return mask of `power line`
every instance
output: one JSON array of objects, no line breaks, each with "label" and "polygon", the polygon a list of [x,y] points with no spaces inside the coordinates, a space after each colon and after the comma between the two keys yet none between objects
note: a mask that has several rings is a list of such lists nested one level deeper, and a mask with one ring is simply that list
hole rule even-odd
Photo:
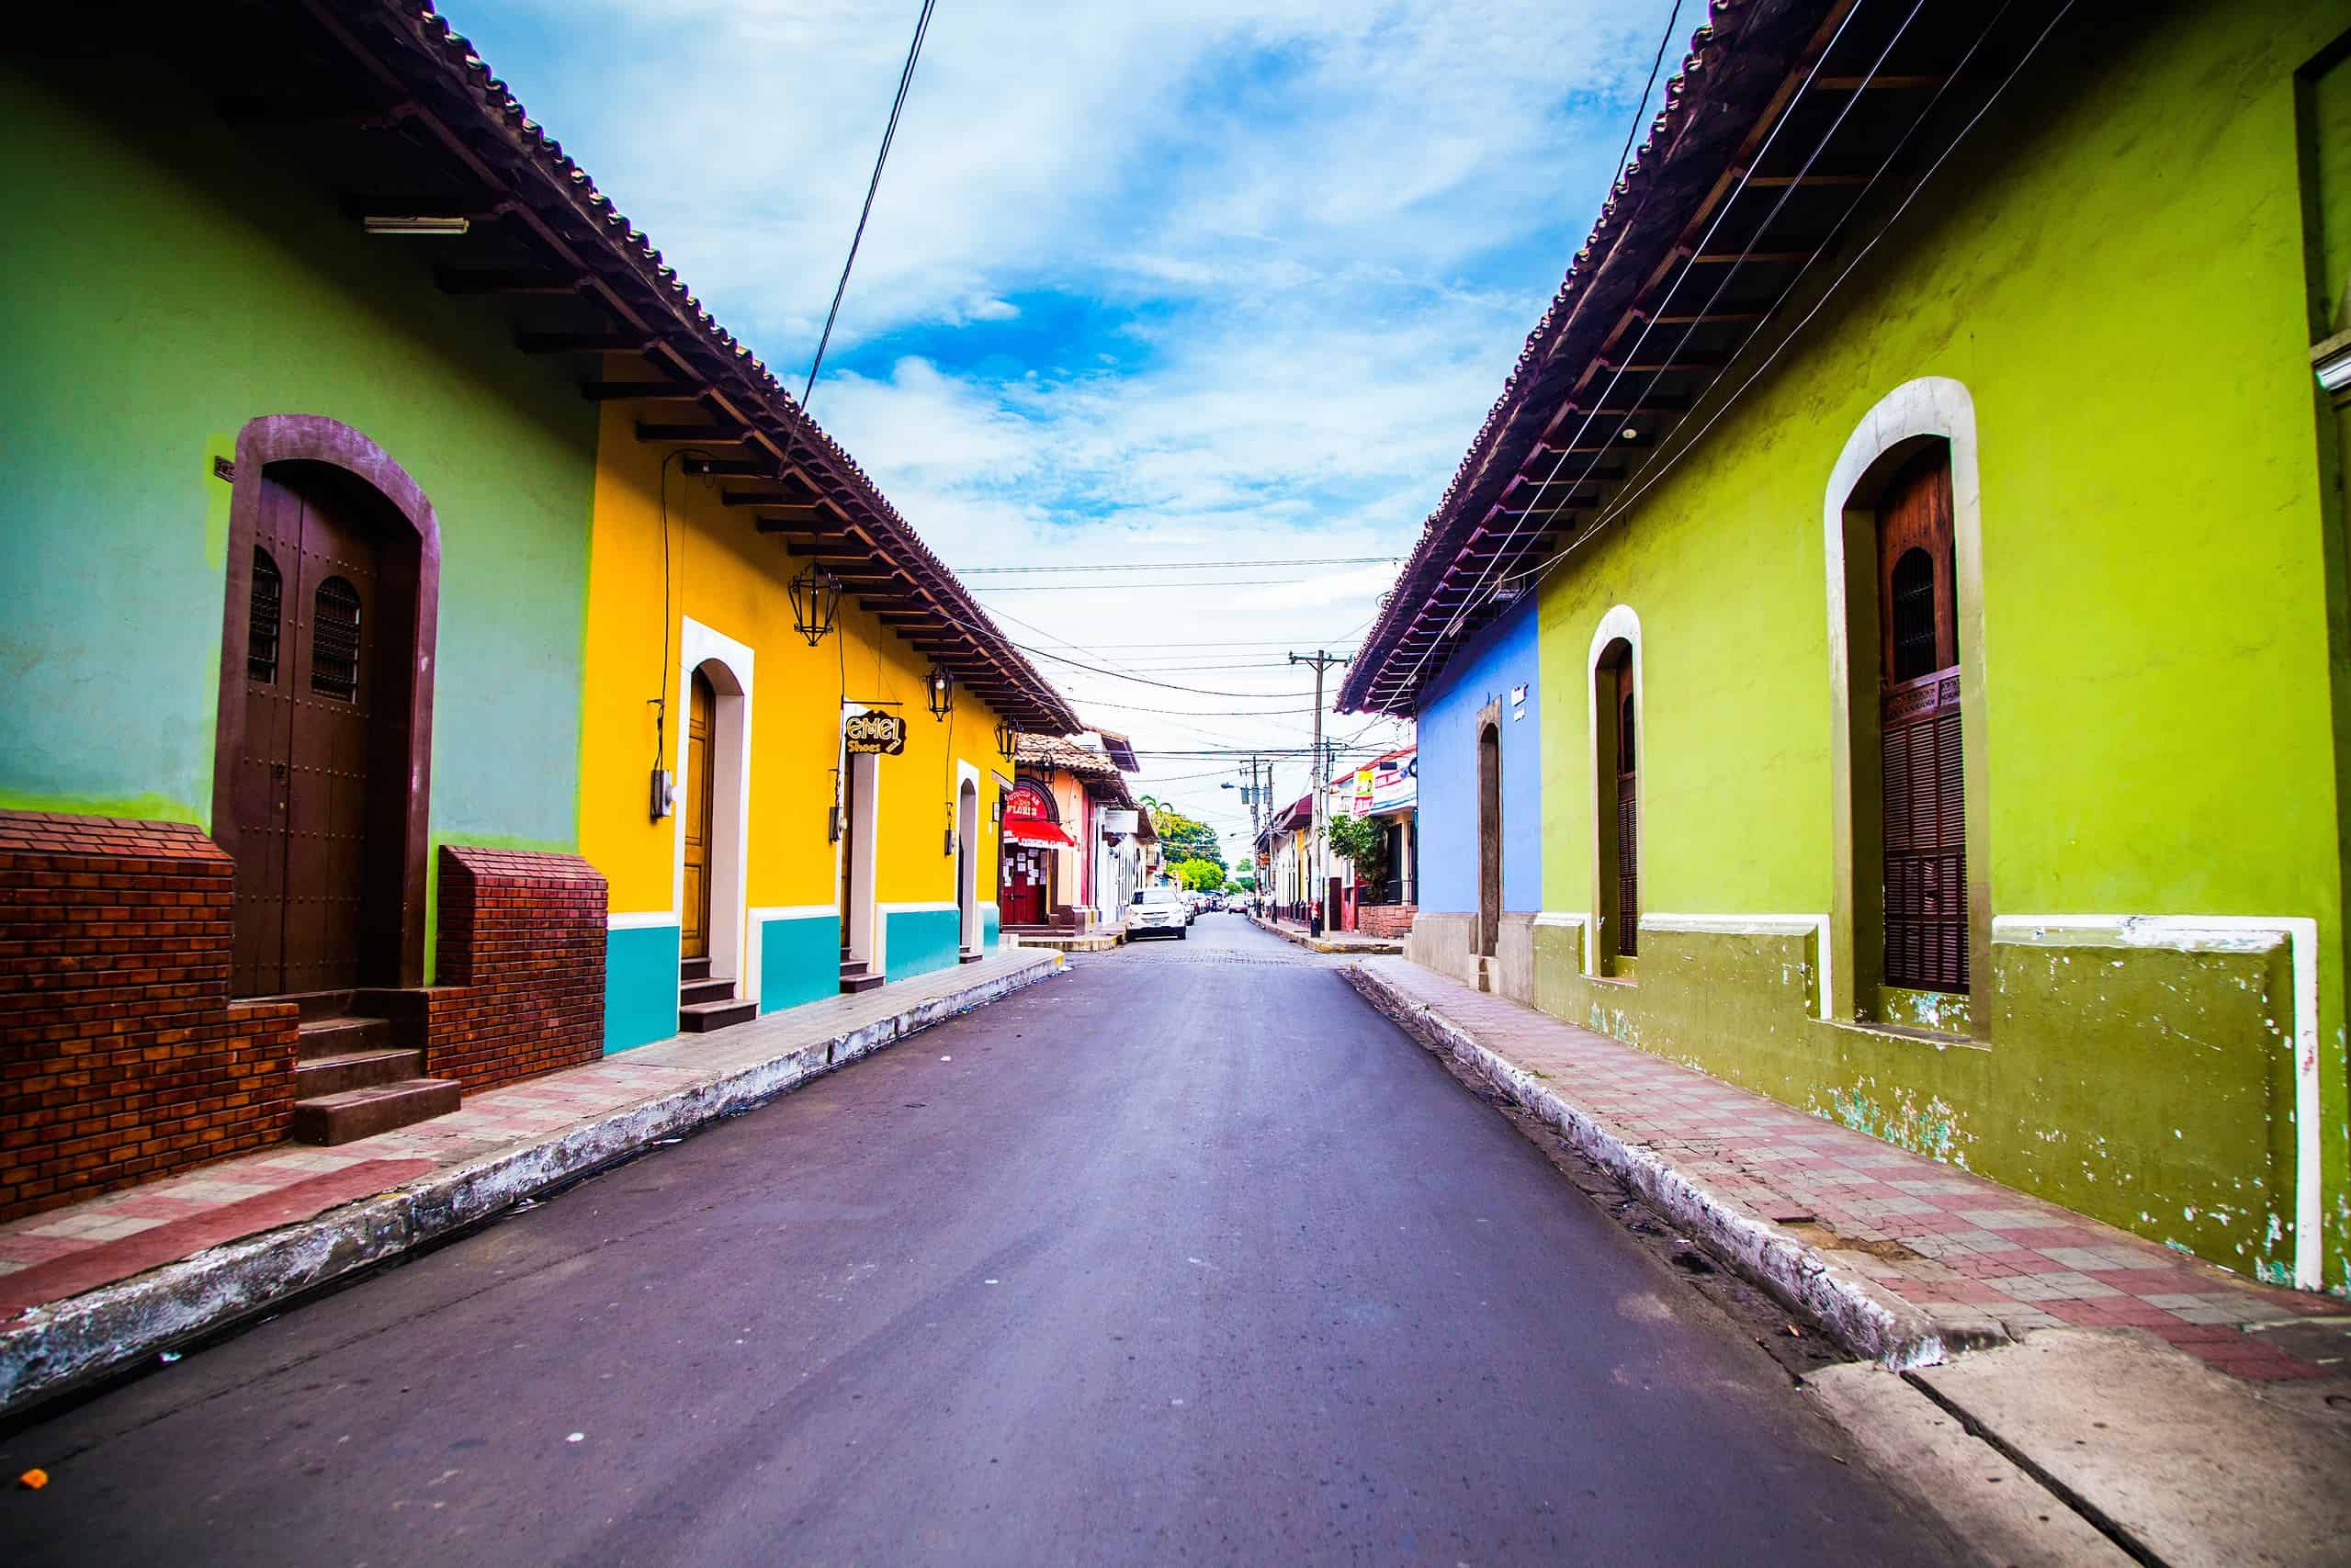
[{"label": "power line", "polygon": [[1239,588],[1322,581],[1327,579],[1311,576],[1188,580],[1170,581],[1097,582],[1053,584],[973,585],[971,591],[981,595],[1019,592],[1101,592],[1122,589],[1157,592],[1172,588]]},{"label": "power line", "polygon": [[[1656,315],[1665,313],[1662,310],[1645,318],[1633,351],[1620,356],[1606,386],[1592,401],[1591,412],[1587,413],[1575,436],[1565,443],[1534,492],[1539,495],[1552,485],[1572,449],[1583,445],[1583,438],[1620,382],[1628,372],[1626,367],[1637,362],[1638,350],[1653,328]],[[1720,228],[1748,186],[1749,182],[1793,117],[1783,114],[1773,125],[1754,154],[1746,159],[1731,191],[1716,209],[1704,235],[1693,249],[1693,253],[1701,251]],[[1511,526],[1501,542],[1500,549],[1483,567],[1467,597],[1446,623],[1448,633],[1457,626],[1471,609],[1481,602],[1487,584],[1524,528],[1531,508],[1512,518]],[[1836,30],[1813,61],[1798,91],[1799,96],[1807,90],[1845,31],[1866,6],[1867,0],[1859,0],[1838,22]],[[1396,688],[1398,692],[1416,686],[1421,671],[1428,660],[1445,639],[1441,637],[1432,640],[1421,651]],[[1805,163],[1807,172],[1854,105],[1863,96],[1857,93],[1849,96],[1832,124]],[[1639,397],[1634,400],[1635,408],[1655,389],[1659,375],[1652,372]],[[1668,306],[1690,274],[1686,268],[1667,292],[1667,300]],[[1717,298],[1729,275],[1738,271],[1735,265],[1727,269],[1725,277],[1716,289]],[[1795,186],[1792,185],[1782,192],[1780,201],[1782,205]],[[1635,210],[1634,218],[1645,208],[1649,196],[1645,192],[1641,208]],[[1916,17],[1917,6],[1915,3],[1911,16]],[[1775,216],[1780,207],[1775,205],[1773,211]],[[1750,238],[1748,248],[1754,243]]]},{"label": "power line", "polygon": [[838,314],[899,125],[936,1],[922,0],[920,15],[901,73],[854,233],[812,363],[801,400],[802,410],[806,410]]},{"label": "power line", "polygon": [[[1655,474],[1641,470],[1638,486],[1616,497],[1600,516],[1546,560],[1515,574],[1535,584],[1667,476],[1776,361],[1899,220],[1934,175],[2009,85],[2070,10],[2074,0],[2066,0],[1994,90],[1914,185],[1874,235],[1865,242],[1795,325],[1783,333],[1763,359],[1693,434],[1686,438]],[[1896,156],[1928,117],[1951,83],[1961,79],[1967,64],[2011,7],[2005,4],[1942,84],[1893,150]],[[1858,212],[1883,170],[1882,166],[1846,216]],[[1792,294],[1804,274],[1802,269],[1782,292],[1774,309]],[[1709,381],[1699,400],[1710,394],[1731,367],[1725,366]],[[1829,238],[1843,230],[1842,219]]]},{"label": "power line", "polygon": [[1396,555],[1345,558],[1295,558],[1263,559],[1226,559],[1167,562],[1135,561],[1044,565],[980,566],[955,568],[956,575],[1152,571],[1339,565],[1395,564],[1403,558]]}]

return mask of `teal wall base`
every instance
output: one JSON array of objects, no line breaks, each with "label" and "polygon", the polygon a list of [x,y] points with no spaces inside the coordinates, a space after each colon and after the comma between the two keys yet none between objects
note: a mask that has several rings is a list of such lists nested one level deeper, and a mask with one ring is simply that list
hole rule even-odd
[{"label": "teal wall base", "polygon": [[606,1055],[672,1037],[677,1032],[679,997],[680,932],[675,925],[613,929],[608,931],[605,965],[605,1049]]},{"label": "teal wall base", "polygon": [[998,953],[1000,948],[1000,917],[998,906],[992,903],[982,905],[980,912],[982,951],[991,954]]},{"label": "teal wall base", "polygon": [[840,994],[840,922],[837,916],[830,914],[762,921],[758,937],[760,955],[760,1013],[763,1015]]},{"label": "teal wall base", "polygon": [[960,913],[953,908],[941,910],[910,910],[887,912],[885,917],[885,953],[887,979],[895,980],[956,965],[959,962]]}]

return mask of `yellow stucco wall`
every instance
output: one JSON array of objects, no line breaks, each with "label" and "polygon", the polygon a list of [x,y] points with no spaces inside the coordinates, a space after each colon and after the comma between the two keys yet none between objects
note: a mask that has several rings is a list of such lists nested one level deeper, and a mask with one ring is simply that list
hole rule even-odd
[{"label": "yellow stucco wall", "polygon": [[[673,971],[682,813],[656,821],[648,807],[655,759],[682,774],[681,630],[688,619],[751,649],[749,811],[740,902],[753,910],[837,905],[841,848],[829,839],[842,699],[887,708],[908,721],[904,753],[878,759],[876,905],[954,902],[955,859],[947,847],[962,761],[977,774],[979,821],[975,849],[979,902],[994,902],[997,873],[994,775],[1011,771],[996,753],[996,711],[959,690],[949,719],[934,718],[924,703],[929,661],[843,594],[833,635],[813,649],[794,628],[787,582],[804,563],[720,499],[722,481],[684,476],[679,460],[666,464],[667,525],[663,524],[663,458],[675,449],[638,442],[629,408],[610,405],[602,413],[589,580],[579,840],[582,852],[607,876],[616,925],[610,967],[625,989],[628,966]],[[666,916],[670,955],[625,950]],[[650,1028],[652,999],[608,995],[608,1013],[636,1002]]]}]

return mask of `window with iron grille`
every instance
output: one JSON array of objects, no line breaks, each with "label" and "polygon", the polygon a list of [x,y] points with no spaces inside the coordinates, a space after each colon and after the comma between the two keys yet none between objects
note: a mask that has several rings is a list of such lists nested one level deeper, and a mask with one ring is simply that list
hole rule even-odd
[{"label": "window with iron grille", "polygon": [[321,582],[313,601],[311,685],[314,693],[346,702],[355,702],[359,680],[361,599],[353,585],[338,575]]},{"label": "window with iron grille", "polygon": [[249,603],[248,679],[261,684],[274,684],[278,659],[279,631],[282,611],[282,577],[274,560],[265,549],[254,547]]}]

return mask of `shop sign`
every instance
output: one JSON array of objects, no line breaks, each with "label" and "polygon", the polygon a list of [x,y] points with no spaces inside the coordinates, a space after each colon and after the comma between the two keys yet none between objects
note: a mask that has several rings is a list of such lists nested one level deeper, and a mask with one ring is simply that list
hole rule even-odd
[{"label": "shop sign", "polygon": [[1417,805],[1417,749],[1408,749],[1395,755],[1380,759],[1370,767],[1356,773],[1350,805],[1351,814],[1357,817],[1391,815],[1411,809]]},{"label": "shop sign", "polygon": [[906,733],[905,720],[899,716],[877,712],[867,712],[848,716],[844,721],[844,734],[848,754],[898,755],[903,751]]}]

